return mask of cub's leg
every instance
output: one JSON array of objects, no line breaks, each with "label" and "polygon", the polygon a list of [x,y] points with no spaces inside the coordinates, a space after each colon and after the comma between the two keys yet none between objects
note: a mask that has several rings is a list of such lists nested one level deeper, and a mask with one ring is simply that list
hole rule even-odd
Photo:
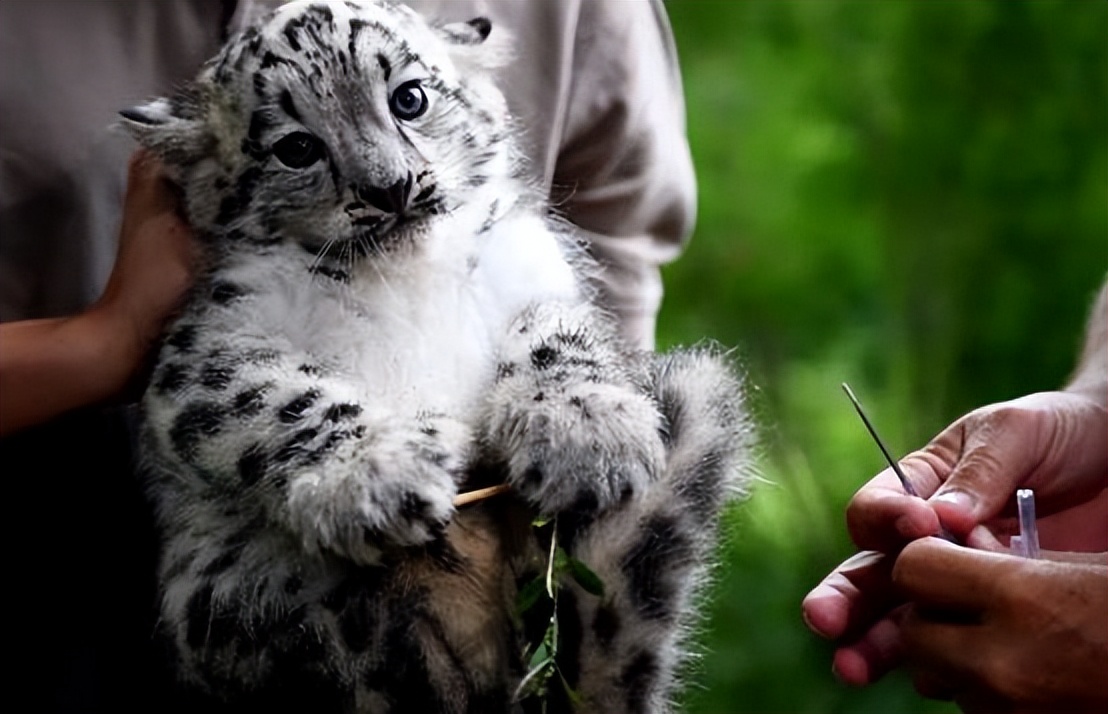
[{"label": "cub's leg", "polygon": [[560,543],[598,575],[605,588],[600,598],[569,582],[558,598],[562,632],[566,633],[559,662],[564,674],[583,699],[580,711],[669,712],[677,683],[676,675],[686,655],[686,637],[695,619],[695,597],[706,579],[716,544],[720,511],[728,499],[741,491],[751,472],[752,430],[742,405],[739,383],[721,358],[706,350],[657,356],[653,365],[653,393],[665,420],[666,461],[661,478],[638,497],[594,517],[560,521]]},{"label": "cub's leg", "polygon": [[325,549],[364,565],[378,562],[382,547],[417,545],[437,536],[452,514],[456,483],[468,459],[470,433],[461,423],[439,414],[418,412],[414,406],[407,417],[374,408],[344,375],[272,341],[233,336],[201,346],[196,327],[185,318],[170,335],[145,400],[147,445],[154,473],[173,482],[173,491],[190,493],[197,503],[209,502],[222,509],[234,503],[248,520],[252,513],[264,522],[282,524],[310,551]]}]

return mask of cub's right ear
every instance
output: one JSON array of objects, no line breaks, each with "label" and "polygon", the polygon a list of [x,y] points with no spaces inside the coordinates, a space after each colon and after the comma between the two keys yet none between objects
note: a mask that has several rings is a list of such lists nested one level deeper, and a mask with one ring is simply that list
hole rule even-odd
[{"label": "cub's right ear", "polygon": [[121,111],[122,124],[141,145],[151,150],[171,165],[185,166],[199,161],[210,147],[210,137],[207,133],[195,107],[182,101],[159,98],[147,103]]}]

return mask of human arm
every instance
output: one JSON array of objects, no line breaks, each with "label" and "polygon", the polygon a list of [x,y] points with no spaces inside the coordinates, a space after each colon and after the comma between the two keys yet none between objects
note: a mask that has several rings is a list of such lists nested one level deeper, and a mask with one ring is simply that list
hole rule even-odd
[{"label": "human arm", "polygon": [[1012,494],[1018,487],[1034,488],[1040,515],[1058,514],[1043,520],[1057,522],[1054,531],[1043,527],[1044,547],[1051,547],[1050,537],[1071,532],[1066,547],[1105,550],[1102,529],[1085,530],[1085,543],[1074,543],[1072,515],[1093,516],[1103,522],[1103,515],[1085,506],[1108,485],[1108,374],[1104,366],[1108,350],[1106,284],[1092,312],[1085,345],[1074,376],[1065,390],[1042,393],[973,411],[946,429],[923,449],[900,463],[926,501],[905,494],[891,470],[880,473],[857,493],[847,509],[848,526],[854,543],[868,552],[848,560],[833,571],[805,598],[802,611],[812,630],[839,643],[833,666],[842,680],[855,685],[871,683],[902,659],[903,651],[899,623],[903,598],[892,588],[892,556],[914,539],[938,533],[939,521],[972,546],[987,548],[992,536],[980,523],[1003,531],[1012,521]]},{"label": "human arm", "polygon": [[105,402],[125,389],[142,369],[146,353],[155,341],[167,316],[172,312],[191,280],[194,246],[187,226],[177,213],[177,199],[161,174],[161,164],[141,151],[130,162],[117,260],[101,299],[82,313],[73,316],[0,323],[0,436],[44,421],[78,407]]}]

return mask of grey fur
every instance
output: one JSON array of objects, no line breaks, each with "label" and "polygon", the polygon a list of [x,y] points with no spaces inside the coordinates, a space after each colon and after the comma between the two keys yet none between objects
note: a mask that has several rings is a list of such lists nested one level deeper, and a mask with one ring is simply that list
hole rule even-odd
[{"label": "grey fur", "polygon": [[[523,670],[522,645],[542,634],[512,606],[517,587],[543,568],[546,544],[529,525],[536,514],[556,517],[559,543],[602,578],[602,599],[567,581],[558,605],[564,634],[558,665],[589,711],[665,712],[669,709],[695,614],[695,597],[709,567],[720,512],[748,478],[751,433],[738,382],[718,352],[704,349],[659,356],[634,352],[621,342],[608,315],[593,303],[590,264],[569,227],[550,218],[547,206],[523,180],[504,103],[487,71],[502,58],[486,20],[435,29],[406,9],[386,2],[287,7],[232,40],[179,97],[126,111],[125,123],[142,143],[160,153],[181,180],[191,223],[205,242],[208,265],[184,310],[167,332],[144,404],[142,455],[163,538],[160,564],[161,619],[182,683],[239,711],[512,711]],[[505,479],[513,494],[455,511],[452,502],[459,490]],[[550,710],[571,706],[555,687]]]}]

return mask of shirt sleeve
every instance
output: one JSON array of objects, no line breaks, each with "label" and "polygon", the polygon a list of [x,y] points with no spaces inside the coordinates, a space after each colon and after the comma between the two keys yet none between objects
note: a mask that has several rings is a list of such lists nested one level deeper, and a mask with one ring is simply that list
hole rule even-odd
[{"label": "shirt sleeve", "polygon": [[661,265],[677,257],[690,234],[695,220],[696,186],[685,126],[685,107],[677,56],[667,16],[660,0],[596,0],[580,3],[562,133],[553,176],[552,198],[565,216],[585,232],[593,253],[602,266],[602,298],[618,317],[626,336],[639,346],[652,348],[657,313],[662,299]]}]

